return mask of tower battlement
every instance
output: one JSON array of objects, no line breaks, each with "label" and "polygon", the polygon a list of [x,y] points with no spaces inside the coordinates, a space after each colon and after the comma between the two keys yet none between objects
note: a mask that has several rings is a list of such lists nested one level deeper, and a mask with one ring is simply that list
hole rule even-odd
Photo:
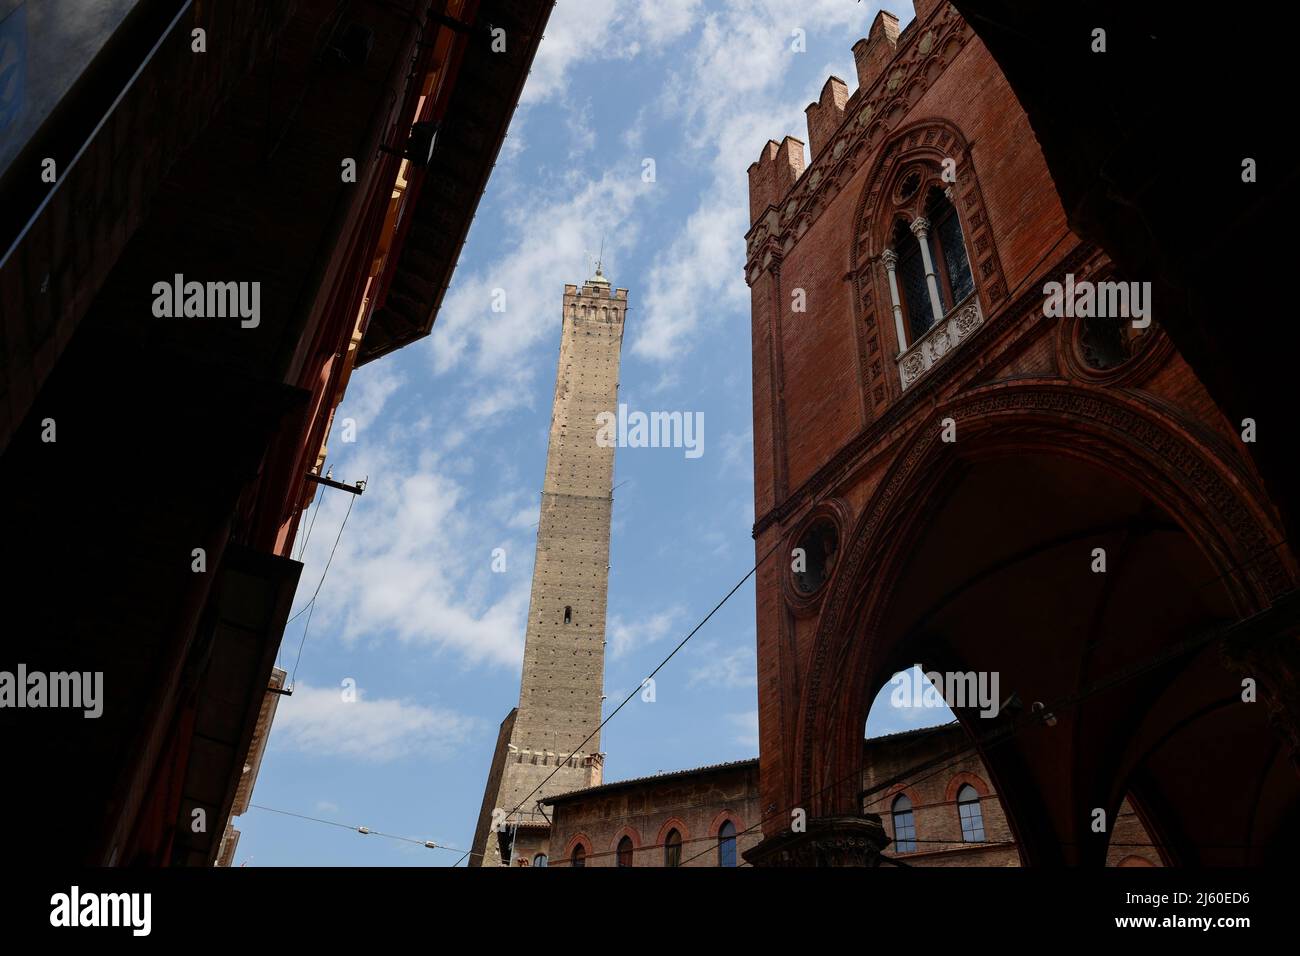
[{"label": "tower battlement", "polygon": [[[904,89],[890,66],[916,38],[915,27],[929,20],[938,7],[947,7],[946,0],[914,0],[915,17],[906,30],[900,31],[898,16],[883,10],[877,13],[866,36],[852,46],[858,86],[850,95],[846,82],[838,76],[828,77],[816,101],[806,106],[807,142],[811,165],[817,165],[846,123],[856,119],[862,124],[880,122],[883,111],[867,102],[883,92],[888,99],[897,95],[905,101],[916,94],[912,88]],[[758,160],[749,166],[750,222],[755,223],[764,218],[770,207],[778,206],[806,172],[804,141],[791,135],[778,142],[770,139],[762,148]],[[829,161],[839,160],[841,154],[836,152]]]}]

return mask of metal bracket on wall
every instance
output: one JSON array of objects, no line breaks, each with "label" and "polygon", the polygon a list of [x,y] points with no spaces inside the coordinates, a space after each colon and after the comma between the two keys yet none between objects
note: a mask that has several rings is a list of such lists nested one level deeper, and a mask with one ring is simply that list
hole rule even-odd
[{"label": "metal bracket on wall", "polygon": [[352,485],[337,481],[327,476],[323,476],[313,473],[308,473],[306,477],[308,480],[357,495],[363,494],[365,488],[368,480],[368,476]]}]

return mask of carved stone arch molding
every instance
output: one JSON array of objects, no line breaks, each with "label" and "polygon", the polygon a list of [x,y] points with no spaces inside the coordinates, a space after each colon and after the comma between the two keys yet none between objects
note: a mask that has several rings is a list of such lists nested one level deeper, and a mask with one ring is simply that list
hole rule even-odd
[{"label": "carved stone arch molding", "polygon": [[[1241,617],[1261,611],[1296,585],[1290,556],[1278,545],[1283,537],[1254,483],[1170,417],[1131,394],[1047,380],[995,384],[957,396],[939,407],[917,428],[845,538],[822,608],[809,666],[801,691],[793,755],[792,805],[810,807],[810,816],[852,812],[857,790],[852,774],[861,766],[862,723],[874,689],[869,684],[879,649],[865,637],[879,630],[910,548],[942,503],[941,490],[961,463],[980,455],[1048,450],[1082,459],[1142,488],[1144,493],[1168,509],[1223,578]],[[961,440],[955,444],[941,442],[940,421],[955,418]]]},{"label": "carved stone arch molding", "polygon": [[[851,246],[851,274],[854,280],[854,312],[868,401],[876,415],[902,388],[891,373],[894,365],[885,344],[893,338],[892,304],[880,257],[888,243],[889,224],[898,208],[895,202],[898,177],[922,165],[939,176],[945,159],[954,159],[956,182],[952,185],[952,200],[961,224],[971,271],[984,316],[991,317],[1007,300],[1007,288],[967,139],[956,125],[946,119],[932,118],[916,122],[890,135],[880,149],[861,192],[853,220],[854,230]],[[922,203],[934,179],[926,179],[919,188]]]}]

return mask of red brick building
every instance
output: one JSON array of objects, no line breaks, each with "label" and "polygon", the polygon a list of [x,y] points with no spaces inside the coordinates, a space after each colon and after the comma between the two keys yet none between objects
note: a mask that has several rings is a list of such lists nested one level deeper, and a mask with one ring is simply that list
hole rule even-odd
[{"label": "red brick building", "polygon": [[[551,819],[549,850],[518,842],[514,866],[692,866],[697,867],[744,866],[746,853],[761,843],[764,817],[757,758],[610,783],[545,799]],[[882,853],[887,860],[910,866],[1018,866],[1022,862],[1000,801],[978,756],[966,746],[965,733],[959,727],[943,726],[866,739],[863,748],[863,803],[881,813],[890,843]],[[1115,847],[1106,865],[1161,866],[1161,857],[1134,810],[1124,803],[1117,823]],[[922,775],[911,773],[916,763],[937,760],[937,770]]]},{"label": "red brick building", "polygon": [[[1025,863],[1101,865],[1121,849],[1127,799],[1170,864],[1256,864],[1288,852],[1300,836],[1295,710],[1295,557],[1250,453],[1253,422],[1225,416],[1161,328],[1161,315],[1177,307],[1150,274],[1120,274],[1103,251],[1072,232],[1031,124],[997,64],[967,23],[948,3],[922,0],[905,31],[885,12],[855,47],[857,90],[832,76],[808,111],[809,162],[799,139],[768,142],[751,168],[746,275],[752,295],[761,804],[778,808],[750,862],[831,862],[826,850],[852,836],[863,847],[886,838],[882,809],[861,804],[862,730],[870,703],[889,675],[918,661],[929,671],[999,674],[1004,706],[985,719],[970,707],[955,708],[1005,809],[1010,832]],[[794,807],[808,810],[808,833],[791,834],[783,816]]]}]

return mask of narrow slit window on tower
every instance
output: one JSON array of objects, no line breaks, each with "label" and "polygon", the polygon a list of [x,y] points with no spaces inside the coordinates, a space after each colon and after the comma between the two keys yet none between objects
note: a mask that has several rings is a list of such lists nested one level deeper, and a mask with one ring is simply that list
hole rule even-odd
[{"label": "narrow slit window on tower", "polygon": [[572,623],[572,610],[571,606],[566,606],[564,610],[564,624],[568,625]]}]

